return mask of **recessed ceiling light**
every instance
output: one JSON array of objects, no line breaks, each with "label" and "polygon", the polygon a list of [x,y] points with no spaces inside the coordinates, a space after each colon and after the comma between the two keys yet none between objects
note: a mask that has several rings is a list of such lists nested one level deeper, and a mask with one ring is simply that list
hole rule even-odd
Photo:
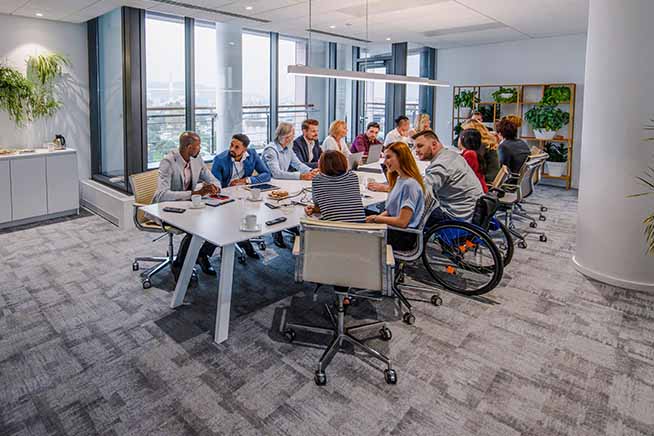
[{"label": "recessed ceiling light", "polygon": [[386,41],[391,41],[391,39],[392,38],[388,37],[387,36]]},{"label": "recessed ceiling light", "polygon": [[330,25],[329,27],[330,29],[334,29],[337,27],[334,25]]},{"label": "recessed ceiling light", "polygon": [[251,6],[246,6],[245,9],[249,11],[254,9],[253,8],[252,6]]},{"label": "recessed ceiling light", "polygon": [[43,14],[41,13],[36,13],[35,15],[38,17],[43,17]]}]

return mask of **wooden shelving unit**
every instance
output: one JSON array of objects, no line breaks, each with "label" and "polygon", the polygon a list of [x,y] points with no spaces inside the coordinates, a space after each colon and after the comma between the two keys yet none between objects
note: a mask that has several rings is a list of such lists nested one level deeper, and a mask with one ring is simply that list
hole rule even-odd
[{"label": "wooden shelving unit", "polygon": [[[565,181],[566,189],[570,189],[572,177],[573,144],[574,132],[574,115],[576,88],[575,83],[540,83],[536,84],[501,84],[453,86],[453,97],[461,91],[474,91],[479,101],[472,110],[477,110],[481,107],[490,107],[492,111],[492,121],[484,120],[486,125],[493,125],[503,116],[511,114],[519,115],[523,120],[523,124],[518,134],[524,141],[543,149],[546,142],[567,143],[568,157],[565,175],[557,177],[545,173],[541,174],[545,178]],[[570,122],[561,129],[553,139],[549,140],[539,139],[534,137],[533,131],[524,119],[524,115],[530,108],[539,103],[543,96],[546,88],[551,87],[561,87],[564,86],[570,88],[570,101],[558,103],[561,109],[570,113]],[[517,89],[517,101],[513,103],[498,103],[494,101],[491,94],[501,87]],[[463,123],[467,118],[461,116],[461,109],[452,107],[452,123],[453,137],[455,137],[455,129],[458,123]]]}]

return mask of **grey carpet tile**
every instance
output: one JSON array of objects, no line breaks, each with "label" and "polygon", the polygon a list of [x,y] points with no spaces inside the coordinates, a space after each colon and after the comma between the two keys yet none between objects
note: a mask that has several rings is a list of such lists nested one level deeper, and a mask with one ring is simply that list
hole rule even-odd
[{"label": "grey carpet tile", "polygon": [[[388,320],[394,336],[390,343],[371,338],[368,342],[391,357],[400,382],[394,386],[384,384],[380,364],[348,349],[336,356],[328,369],[328,386],[318,388],[313,382],[313,370],[328,338],[298,333],[298,344],[288,344],[279,330],[284,320],[325,323],[321,304],[330,301],[329,292],[321,292],[314,303],[312,286],[293,282],[294,260],[288,251],[267,247],[262,261],[236,265],[229,340],[217,346],[211,340],[215,316],[216,279],[201,274],[182,308],[172,311],[168,306],[174,286],[168,270],[154,277],[152,289],[142,290],[139,274],[130,270],[133,256],[165,254],[165,241],[151,242],[152,236],[135,231],[121,231],[93,214],[0,232],[0,435],[9,435],[326,435],[654,435],[654,296],[608,286],[587,279],[576,272],[570,260],[575,248],[576,193],[544,187],[536,197],[548,206],[547,221],[538,223],[549,235],[546,244],[530,237],[527,250],[517,249],[499,287],[481,298],[467,298],[441,291],[444,304],[440,307],[417,303],[414,327],[400,322],[393,302],[363,302],[349,310],[348,322],[379,318]],[[409,279],[430,282],[419,264],[409,269]],[[211,261],[220,268],[219,251]]]}]

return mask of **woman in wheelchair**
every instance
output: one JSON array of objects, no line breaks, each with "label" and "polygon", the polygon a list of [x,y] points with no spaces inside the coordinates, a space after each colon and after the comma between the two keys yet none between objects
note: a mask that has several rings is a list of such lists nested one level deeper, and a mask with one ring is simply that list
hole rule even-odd
[{"label": "woman in wheelchair", "polygon": [[[402,142],[396,142],[389,145],[385,151],[385,164],[387,168],[387,178],[389,182],[390,192],[386,204],[386,210],[378,215],[371,215],[366,218],[367,223],[381,223],[400,228],[414,228],[418,226],[425,206],[425,186],[420,172],[408,146]],[[410,250],[415,244],[416,240],[414,235],[388,229],[388,243],[396,250]]]}]

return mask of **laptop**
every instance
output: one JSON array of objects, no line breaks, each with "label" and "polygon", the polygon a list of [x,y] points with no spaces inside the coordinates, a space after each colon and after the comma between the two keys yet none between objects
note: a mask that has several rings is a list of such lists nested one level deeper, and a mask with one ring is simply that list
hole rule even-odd
[{"label": "laptop", "polygon": [[376,163],[380,159],[383,146],[382,144],[378,144],[376,145],[372,145],[369,149],[367,163]]},{"label": "laptop", "polygon": [[348,154],[347,160],[348,158],[348,169],[356,169],[356,168],[362,161],[363,156],[363,152],[359,152],[357,153],[353,153],[349,155]]}]

